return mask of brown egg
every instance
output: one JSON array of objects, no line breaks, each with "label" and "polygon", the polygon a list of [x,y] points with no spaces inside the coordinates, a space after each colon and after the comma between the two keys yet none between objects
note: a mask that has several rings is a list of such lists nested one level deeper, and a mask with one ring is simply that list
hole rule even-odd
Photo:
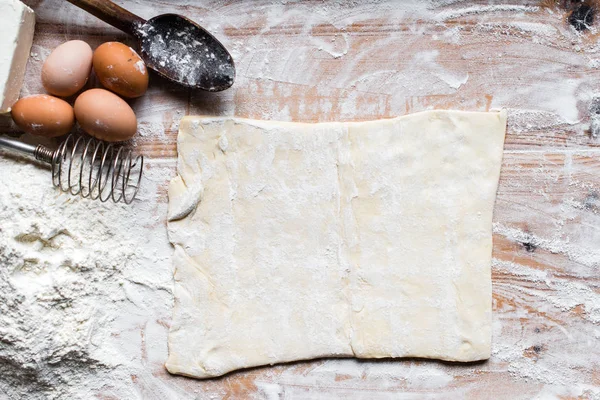
[{"label": "brown egg", "polygon": [[61,99],[48,95],[34,95],[22,98],[13,105],[11,112],[11,116],[18,127],[22,130],[28,133],[50,137],[54,137],[63,135],[69,132],[72,128],[74,124],[74,111],[70,104]]},{"label": "brown egg", "polygon": [[146,92],[148,85],[148,75],[146,67],[143,61],[135,51],[124,44],[117,42],[107,42],[98,47],[95,51],[93,57],[93,64],[94,70],[102,85],[108,89],[124,97],[133,98],[141,96]]},{"label": "brown egg", "polygon": [[130,139],[137,132],[137,122],[135,114],[129,105],[122,99],[116,95],[104,89],[90,89],[79,95],[75,102],[74,107],[76,119],[83,130],[93,136],[99,139],[109,141],[122,141]]},{"label": "brown egg", "polygon": [[92,65],[92,59],[93,53],[91,48],[87,43],[80,40],[72,40],[64,43],[55,48],[45,61],[42,68],[42,82],[45,89],[50,93],[59,96],[71,96],[80,90],[85,84],[89,77]]}]

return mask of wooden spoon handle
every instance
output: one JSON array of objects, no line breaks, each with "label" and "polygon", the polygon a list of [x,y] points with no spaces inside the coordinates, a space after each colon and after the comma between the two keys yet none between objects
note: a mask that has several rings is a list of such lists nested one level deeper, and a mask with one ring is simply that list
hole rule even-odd
[{"label": "wooden spoon handle", "polygon": [[106,0],[66,0],[81,8],[109,24],[131,35],[137,36],[138,27],[146,22],[145,20],[130,12],[110,1]]}]

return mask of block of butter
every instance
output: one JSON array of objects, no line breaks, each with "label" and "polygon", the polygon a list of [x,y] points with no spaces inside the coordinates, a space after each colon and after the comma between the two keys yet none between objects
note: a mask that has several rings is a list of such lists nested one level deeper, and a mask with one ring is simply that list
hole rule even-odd
[{"label": "block of butter", "polygon": [[22,85],[26,66],[29,56],[34,33],[35,18],[33,10],[24,4],[17,0],[0,0],[0,110],[0,114],[9,112],[11,107],[18,99]]}]

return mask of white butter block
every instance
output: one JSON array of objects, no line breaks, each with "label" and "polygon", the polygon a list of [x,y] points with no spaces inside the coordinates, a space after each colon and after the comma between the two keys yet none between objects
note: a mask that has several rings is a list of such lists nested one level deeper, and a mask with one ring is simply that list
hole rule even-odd
[{"label": "white butter block", "polygon": [[33,10],[24,4],[17,0],[0,0],[0,100],[1,104],[0,113],[4,113],[9,112],[11,107],[18,99],[22,85],[26,66],[29,56],[34,33],[35,19]]}]

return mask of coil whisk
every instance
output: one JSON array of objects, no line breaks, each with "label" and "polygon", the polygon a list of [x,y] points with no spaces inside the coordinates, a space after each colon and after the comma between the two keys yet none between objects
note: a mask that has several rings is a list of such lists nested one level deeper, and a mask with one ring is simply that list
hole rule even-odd
[{"label": "coil whisk", "polygon": [[88,137],[70,135],[53,151],[42,145],[33,146],[17,141],[0,137],[0,146],[6,147],[33,155],[38,160],[50,164],[52,172],[52,183],[61,190],[70,194],[105,202],[109,200],[130,204],[138,193],[142,179],[144,160],[142,155],[135,156],[130,149],[101,141]]}]

